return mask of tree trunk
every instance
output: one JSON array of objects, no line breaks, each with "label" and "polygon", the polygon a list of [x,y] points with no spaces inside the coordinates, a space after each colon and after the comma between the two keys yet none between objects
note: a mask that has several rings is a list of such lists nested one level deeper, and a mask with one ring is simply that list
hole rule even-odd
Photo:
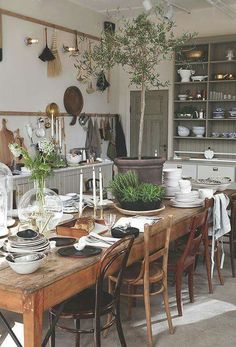
[{"label": "tree trunk", "polygon": [[146,87],[143,82],[142,84],[141,95],[141,109],[140,124],[139,135],[138,152],[138,159],[140,160],[142,155],[142,151],[143,135],[144,123],[145,105],[145,99]]}]

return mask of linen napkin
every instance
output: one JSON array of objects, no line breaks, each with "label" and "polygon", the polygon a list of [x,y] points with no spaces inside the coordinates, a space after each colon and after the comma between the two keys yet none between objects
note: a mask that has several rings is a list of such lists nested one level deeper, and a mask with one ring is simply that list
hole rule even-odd
[{"label": "linen napkin", "polygon": [[117,221],[113,227],[126,227],[130,226],[133,227],[138,228],[140,232],[144,232],[144,225],[147,224],[151,225],[157,222],[161,219],[162,219],[161,217],[149,216],[151,217],[145,216],[135,216],[131,217],[122,217]]}]

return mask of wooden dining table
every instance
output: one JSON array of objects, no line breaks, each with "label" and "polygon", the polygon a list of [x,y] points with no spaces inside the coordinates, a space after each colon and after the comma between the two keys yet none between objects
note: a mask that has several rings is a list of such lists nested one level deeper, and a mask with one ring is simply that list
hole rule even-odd
[{"label": "wooden dining table", "polygon": [[[21,275],[16,273],[9,267],[0,268],[0,308],[19,313],[23,315],[24,339],[24,347],[41,347],[43,338],[42,335],[43,317],[43,313],[51,307],[61,302],[95,283],[98,263],[101,255],[87,258],[72,258],[60,256],[55,249],[50,251],[42,267],[34,273],[27,275]],[[185,234],[192,217],[202,211],[204,207],[190,208],[177,208],[171,207],[168,200],[164,200],[165,209],[158,214],[161,218],[169,215],[173,215],[173,227],[171,233],[171,242]],[[130,264],[143,257],[143,234],[140,232],[133,245],[129,259]],[[152,244],[153,249],[157,249],[163,245],[163,241],[157,233],[155,240]],[[117,216],[121,215],[116,212]]]}]

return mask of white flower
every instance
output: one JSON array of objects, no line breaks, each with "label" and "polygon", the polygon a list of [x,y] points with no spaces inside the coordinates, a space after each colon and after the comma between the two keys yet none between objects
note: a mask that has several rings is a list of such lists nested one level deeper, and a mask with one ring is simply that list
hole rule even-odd
[{"label": "white flower", "polygon": [[12,143],[14,144],[9,144],[8,146],[10,150],[14,156],[15,157],[17,158],[21,156],[19,155],[22,155],[21,149],[19,145],[16,143]]},{"label": "white flower", "polygon": [[42,140],[38,142],[38,147],[40,151],[44,154],[49,155],[54,151],[54,144],[50,141],[45,138],[43,139]]}]

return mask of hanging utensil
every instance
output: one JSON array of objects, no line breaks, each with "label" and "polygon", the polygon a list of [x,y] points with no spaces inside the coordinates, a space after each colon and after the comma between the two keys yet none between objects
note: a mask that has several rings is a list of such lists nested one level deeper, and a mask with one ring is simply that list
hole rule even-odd
[{"label": "hanging utensil", "polygon": [[51,51],[48,47],[47,42],[47,28],[45,28],[45,37],[46,45],[44,49],[39,57],[43,62],[50,61],[55,59],[55,57]]},{"label": "hanging utensil", "polygon": [[77,117],[78,116],[79,116],[83,108],[83,103],[84,105],[82,94],[78,87],[74,86],[72,86],[67,88],[64,94],[64,106],[67,112],[68,113],[73,116],[73,118],[70,124],[70,125],[74,125],[76,123]]},{"label": "hanging utensil", "polygon": [[47,72],[48,77],[52,77],[59,76],[62,72],[62,66],[59,54],[57,48],[57,41],[56,32],[55,29],[52,38],[52,42],[51,51],[55,58],[55,59],[48,61]]},{"label": "hanging utensil", "polygon": [[42,125],[44,122],[45,121],[41,118],[39,118],[37,122],[38,124],[38,129],[36,129],[35,134],[38,138],[41,138],[45,136],[45,131],[42,127]]}]

